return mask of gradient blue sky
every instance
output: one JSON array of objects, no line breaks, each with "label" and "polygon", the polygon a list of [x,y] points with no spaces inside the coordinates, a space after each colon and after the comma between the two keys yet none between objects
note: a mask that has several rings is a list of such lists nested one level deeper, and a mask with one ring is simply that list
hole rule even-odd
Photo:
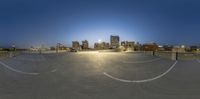
[{"label": "gradient blue sky", "polygon": [[200,44],[200,0],[62,0],[15,0],[0,0],[0,46],[10,46],[13,42],[19,47],[23,47],[38,46],[41,44],[45,44],[46,46],[50,46],[54,45],[58,42],[62,43],[68,46],[71,46],[71,41],[76,40],[81,41],[85,39],[89,40],[90,46],[99,39],[109,42],[110,36],[112,34],[119,35],[121,40],[129,40],[138,41],[142,43],[149,42],[156,42],[160,44]]}]

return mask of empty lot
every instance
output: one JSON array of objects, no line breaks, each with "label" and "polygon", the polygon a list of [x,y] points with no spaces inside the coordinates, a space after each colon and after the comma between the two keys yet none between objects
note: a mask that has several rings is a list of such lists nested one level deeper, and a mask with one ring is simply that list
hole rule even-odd
[{"label": "empty lot", "polygon": [[53,53],[49,54],[26,54],[28,53],[21,54],[15,57],[9,58],[0,59],[0,98],[3,99],[200,99],[200,62],[198,59],[192,60],[179,60],[177,61],[159,57],[155,56],[146,55],[139,53],[117,53],[113,52],[101,53],[91,53],[61,53],[57,54]]}]

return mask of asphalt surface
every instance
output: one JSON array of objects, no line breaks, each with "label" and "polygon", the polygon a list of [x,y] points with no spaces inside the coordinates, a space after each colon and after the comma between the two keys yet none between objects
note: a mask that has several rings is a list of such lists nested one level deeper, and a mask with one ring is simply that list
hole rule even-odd
[{"label": "asphalt surface", "polygon": [[[111,52],[109,53],[79,53],[41,54],[43,55],[35,54],[22,54],[12,58],[8,58],[0,59],[0,99],[200,99],[200,60],[182,60],[176,61],[159,57],[140,54],[135,54],[117,53]],[[138,81],[142,81],[145,80],[144,82],[136,82]]]}]

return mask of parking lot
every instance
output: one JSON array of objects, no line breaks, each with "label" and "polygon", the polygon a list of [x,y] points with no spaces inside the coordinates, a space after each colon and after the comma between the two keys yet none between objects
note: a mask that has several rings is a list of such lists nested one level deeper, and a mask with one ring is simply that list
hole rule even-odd
[{"label": "parking lot", "polygon": [[200,62],[198,58],[189,60],[173,60],[166,58],[139,53],[128,53],[106,52],[105,53],[87,52],[83,53],[80,52],[76,53],[49,53],[51,54],[23,53],[11,58],[6,58],[0,59],[0,99],[200,99]]}]

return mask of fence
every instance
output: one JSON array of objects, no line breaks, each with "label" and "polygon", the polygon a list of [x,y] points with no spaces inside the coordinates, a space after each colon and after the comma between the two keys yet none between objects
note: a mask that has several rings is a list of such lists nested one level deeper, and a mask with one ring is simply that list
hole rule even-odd
[{"label": "fence", "polygon": [[193,59],[191,60],[195,59],[199,59],[200,54],[196,53],[180,53],[178,54],[179,60],[190,60]]},{"label": "fence", "polygon": [[13,51],[8,52],[10,51],[0,51],[0,58],[13,57],[18,55],[22,52],[17,51],[13,52]]},{"label": "fence", "polygon": [[0,58],[8,57],[9,56],[9,52],[7,51],[0,51]]},{"label": "fence", "polygon": [[139,55],[146,55],[150,56],[148,55],[152,56],[155,56],[168,59],[177,60],[189,60],[200,59],[200,52],[179,52],[165,51],[136,51],[134,52],[129,52],[127,53],[131,53]]},{"label": "fence", "polygon": [[161,51],[163,52],[156,51],[158,52],[154,52],[156,53],[153,55],[158,56],[162,58],[166,58],[176,60],[189,60],[200,59],[200,53],[194,52],[173,52],[167,51],[169,52]]}]

